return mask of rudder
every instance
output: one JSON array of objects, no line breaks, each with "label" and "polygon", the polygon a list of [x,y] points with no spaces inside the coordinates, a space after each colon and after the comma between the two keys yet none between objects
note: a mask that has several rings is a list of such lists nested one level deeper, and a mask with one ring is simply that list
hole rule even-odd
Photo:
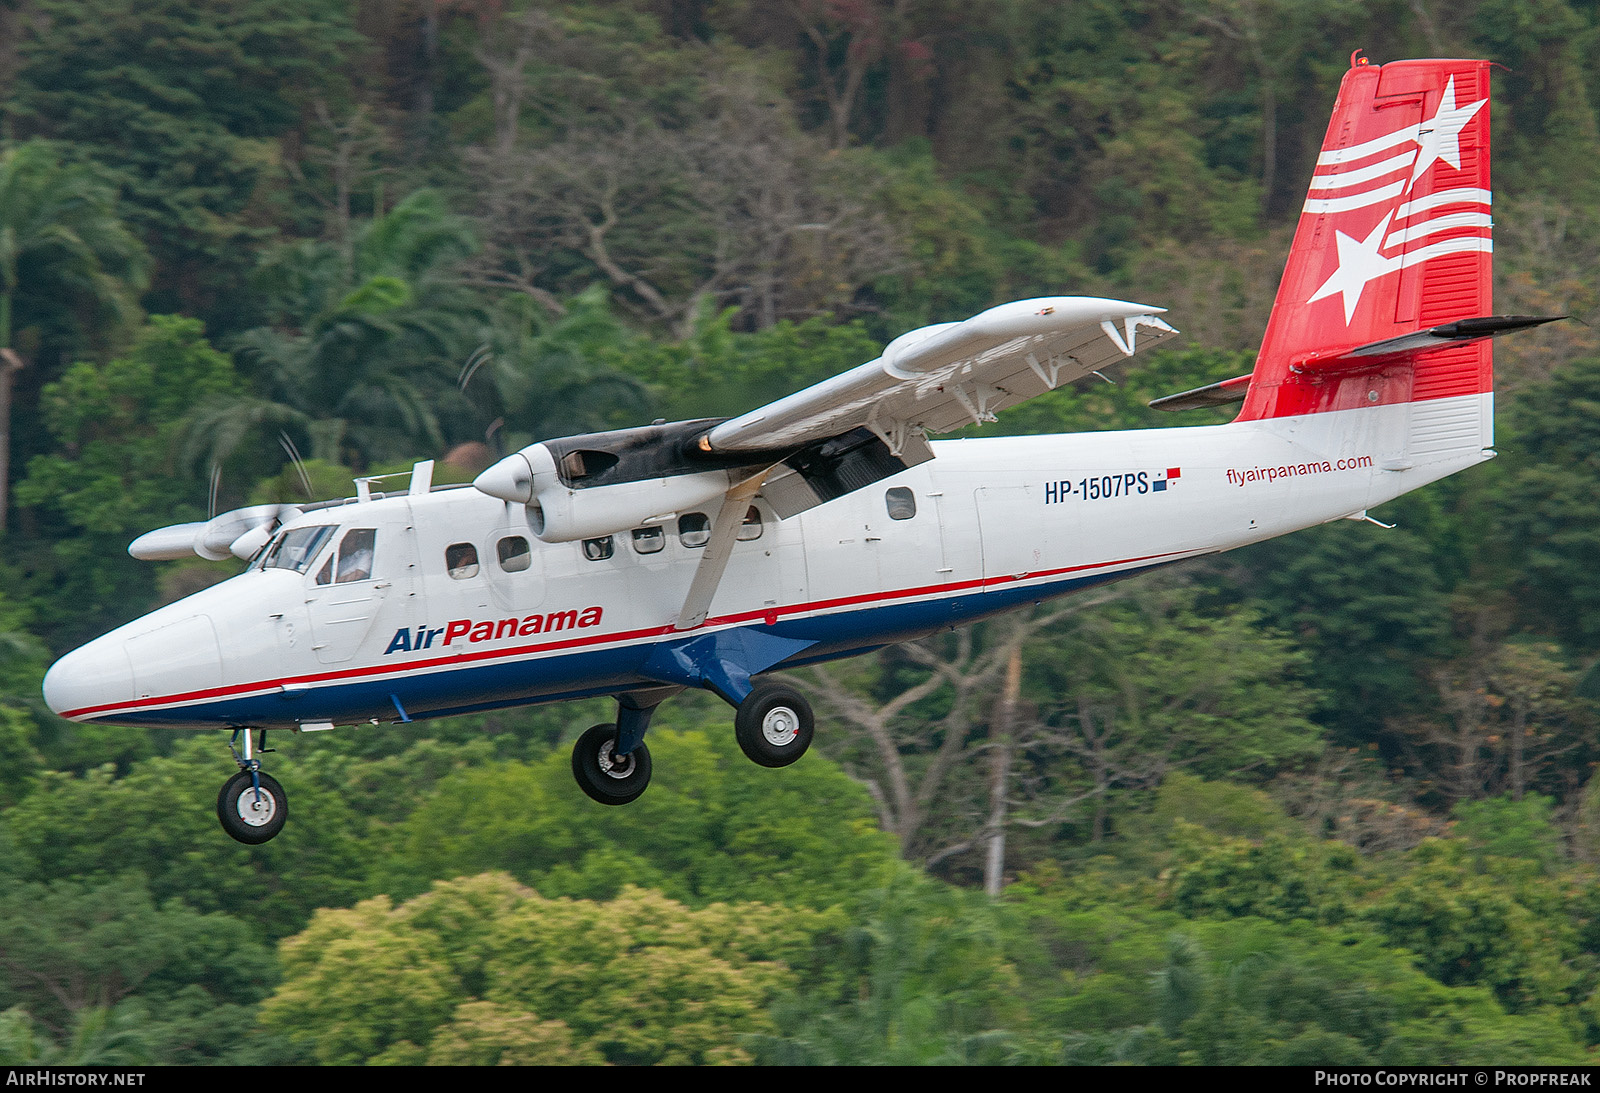
[{"label": "rudder", "polygon": [[[1343,79],[1239,420],[1256,420],[1397,403],[1420,403],[1492,392],[1492,353],[1486,332],[1469,341],[1467,323],[1458,339],[1406,337],[1466,320],[1484,320],[1491,312],[1489,62],[1475,60],[1410,60],[1377,66],[1358,59]],[[1446,440],[1455,451],[1492,444],[1487,399],[1476,399],[1483,408],[1466,423],[1467,404],[1451,404]],[[1430,414],[1414,414],[1413,432]]]}]

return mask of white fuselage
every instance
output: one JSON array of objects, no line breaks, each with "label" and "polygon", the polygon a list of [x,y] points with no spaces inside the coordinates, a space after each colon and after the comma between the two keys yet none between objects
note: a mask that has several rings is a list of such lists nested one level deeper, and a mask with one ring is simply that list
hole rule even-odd
[{"label": "white fuselage", "polygon": [[[782,522],[758,499],[761,535],[737,542],[704,626],[684,632],[673,629],[703,551],[673,518],[639,534],[624,529],[605,543],[542,543],[530,533],[523,510],[467,488],[367,501],[308,513],[289,526],[329,525],[336,529],[303,571],[257,568],[147,615],[61,658],[45,681],[51,707],[74,720],[180,727],[303,727],[390,721],[661,686],[645,665],[659,646],[720,630],[755,629],[806,644],[786,665],[849,655],[1151,567],[1247,544],[1363,510],[1489,457],[1490,394],[1216,426],[942,442],[931,461]],[[325,556],[356,527],[377,530],[371,578],[317,584]],[[461,561],[466,545],[476,566],[445,564]]]}]

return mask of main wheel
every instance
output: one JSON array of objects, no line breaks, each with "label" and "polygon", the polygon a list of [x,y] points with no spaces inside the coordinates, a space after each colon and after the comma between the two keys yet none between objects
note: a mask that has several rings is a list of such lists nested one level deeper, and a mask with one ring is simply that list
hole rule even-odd
[{"label": "main wheel", "polygon": [[805,754],[811,743],[814,731],[814,716],[809,703],[801,693],[786,684],[765,682],[758,685],[737,708],[735,720],[736,738],[744,754],[755,763],[770,768],[788,766]]},{"label": "main wheel", "polygon": [[286,795],[281,785],[264,773],[258,773],[260,794],[255,792],[250,771],[241,771],[224,784],[218,797],[217,815],[225,832],[238,842],[254,845],[265,843],[275,837],[283,827],[288,815]]},{"label": "main wheel", "polygon": [[616,754],[617,728],[614,724],[599,724],[586,731],[575,744],[572,755],[572,769],[579,787],[594,800],[606,805],[620,805],[630,803],[642,794],[648,785],[652,770],[649,751],[642,741],[629,755]]}]

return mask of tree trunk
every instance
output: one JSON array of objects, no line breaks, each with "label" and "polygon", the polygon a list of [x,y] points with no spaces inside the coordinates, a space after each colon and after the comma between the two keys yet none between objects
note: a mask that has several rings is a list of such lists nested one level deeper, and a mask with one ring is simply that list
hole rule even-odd
[{"label": "tree trunk", "polygon": [[434,111],[434,70],[439,44],[439,21],[436,0],[425,0],[421,31],[421,72],[416,101],[417,112],[425,119],[430,119]]},{"label": "tree trunk", "polygon": [[1529,719],[1529,703],[1526,697],[1518,695],[1513,700],[1514,710],[1512,722],[1510,768],[1513,801],[1522,801],[1525,787],[1525,769],[1524,740]]},{"label": "tree trunk", "polygon": [[1020,689],[1021,647],[1020,641],[1011,649],[1000,703],[996,711],[991,737],[992,751],[991,755],[990,806],[984,879],[985,893],[991,897],[998,897],[1003,886],[1008,780],[1014,749],[1016,713]]},{"label": "tree trunk", "polygon": [[14,374],[22,368],[24,362],[18,353],[10,347],[11,327],[12,293],[8,291],[0,294],[0,536],[6,532],[8,525],[9,500],[10,422]]}]

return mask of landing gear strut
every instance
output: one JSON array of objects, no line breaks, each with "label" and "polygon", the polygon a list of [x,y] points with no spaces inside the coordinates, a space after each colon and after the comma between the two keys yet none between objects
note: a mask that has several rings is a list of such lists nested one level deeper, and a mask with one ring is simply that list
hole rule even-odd
[{"label": "landing gear strut", "polygon": [[[252,845],[265,843],[277,835],[286,822],[288,814],[286,794],[278,782],[261,771],[248,728],[235,729],[229,745],[241,770],[225,783],[218,796],[217,815],[225,832],[239,842]],[[243,756],[234,745],[243,736]],[[264,751],[265,734],[262,729],[260,744]]]}]

